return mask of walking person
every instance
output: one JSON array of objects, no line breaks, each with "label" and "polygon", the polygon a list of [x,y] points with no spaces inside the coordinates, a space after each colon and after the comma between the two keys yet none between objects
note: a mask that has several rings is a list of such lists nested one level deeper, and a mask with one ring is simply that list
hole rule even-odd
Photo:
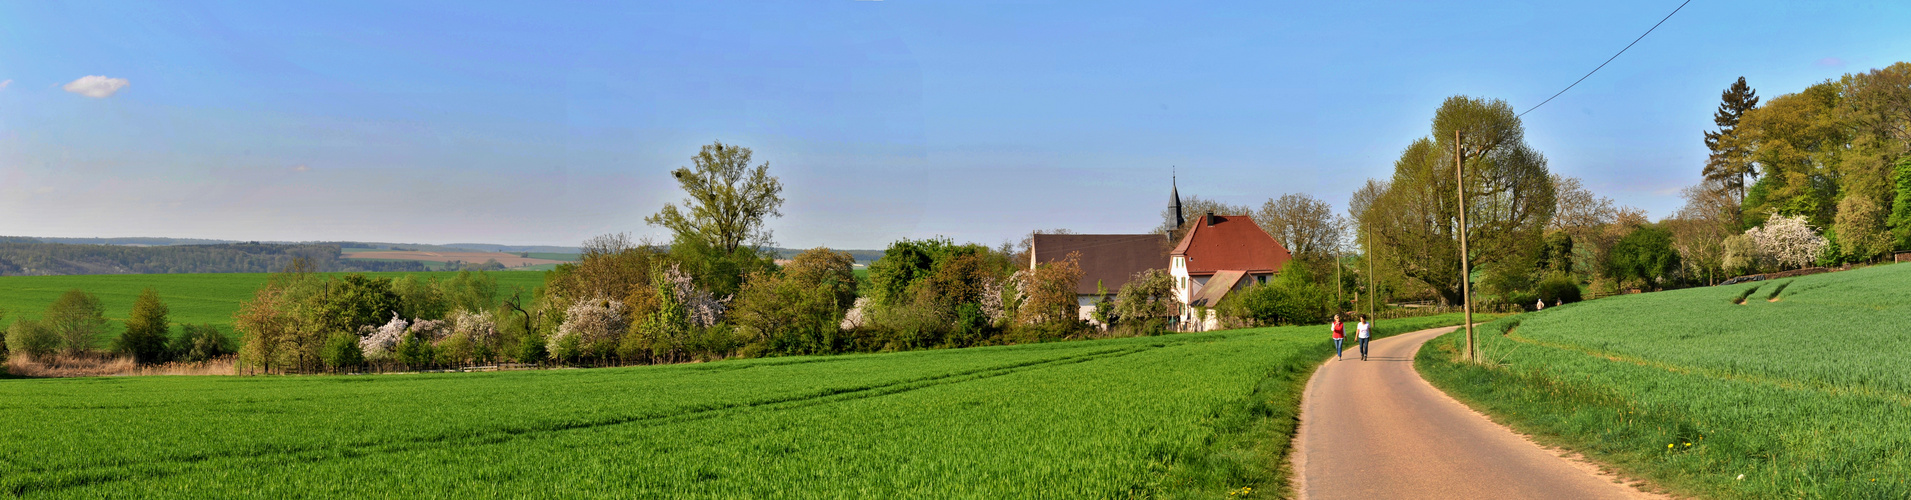
[{"label": "walking person", "polygon": [[1361,315],[1359,323],[1357,325],[1357,333],[1360,353],[1362,361],[1367,360],[1369,338],[1370,340],[1371,324],[1370,319],[1365,315]]},{"label": "walking person", "polygon": [[1335,314],[1333,318],[1332,329],[1332,340],[1335,347],[1337,360],[1342,358],[1342,347],[1344,339],[1344,328],[1340,314]]}]

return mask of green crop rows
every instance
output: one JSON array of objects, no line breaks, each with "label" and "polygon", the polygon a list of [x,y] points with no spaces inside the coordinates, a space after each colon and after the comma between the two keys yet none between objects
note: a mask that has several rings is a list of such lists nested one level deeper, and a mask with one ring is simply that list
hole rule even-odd
[{"label": "green crop rows", "polygon": [[[147,377],[0,380],[0,476],[0,491],[31,496],[299,497],[482,496],[1003,498],[1222,497],[1251,485],[1259,496],[1284,489],[1283,461],[1304,379],[1329,353],[1324,327],[1289,327],[1153,337],[882,354],[758,359],[628,368],[373,376]],[[1382,335],[1456,322],[1449,316],[1380,322]]]},{"label": "green crop rows", "polygon": [[[72,275],[66,276],[28,276],[0,277],[0,305],[7,313],[7,318],[36,318],[63,292],[76,288],[98,295],[108,318],[116,322],[108,331],[118,333],[118,322],[129,313],[133,302],[145,287],[153,287],[170,309],[170,321],[175,324],[216,324],[230,333],[231,316],[269,279],[270,273],[228,273],[221,274]],[[527,299],[531,289],[543,283],[543,273],[488,272],[496,279],[500,296],[508,296],[517,286],[525,289]],[[393,278],[410,274],[446,278],[456,273],[361,273],[371,276]]]},{"label": "green crop rows", "polygon": [[1844,272],[1745,284],[1614,297],[1504,319],[1486,327],[1481,346],[1491,368],[1451,361],[1457,336],[1446,336],[1423,349],[1417,365],[1433,384],[1522,429],[1605,460],[1681,494],[1722,498],[1911,498],[1911,378],[1911,265],[1888,265]]}]

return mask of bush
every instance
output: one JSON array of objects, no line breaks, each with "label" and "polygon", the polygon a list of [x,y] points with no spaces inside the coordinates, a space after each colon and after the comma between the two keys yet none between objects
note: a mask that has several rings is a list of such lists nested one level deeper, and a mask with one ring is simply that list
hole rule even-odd
[{"label": "bush", "polygon": [[357,367],[365,364],[365,356],[359,344],[360,340],[356,334],[342,331],[334,334],[328,338],[322,351],[322,358],[328,367],[335,370],[339,369]]},{"label": "bush", "polygon": [[60,347],[60,340],[56,334],[42,322],[28,319],[18,319],[13,322],[6,335],[6,345],[11,354],[20,354],[41,357],[50,355],[58,351]]},{"label": "bush", "polygon": [[1576,280],[1567,276],[1554,276],[1541,281],[1537,284],[1535,292],[1538,300],[1542,300],[1549,306],[1559,303],[1572,303],[1582,300],[1579,286]]},{"label": "bush", "polygon": [[517,361],[521,363],[534,364],[542,363],[548,358],[555,358],[547,348],[547,342],[545,338],[536,332],[527,332],[521,337],[515,353]]},{"label": "bush", "polygon": [[231,340],[214,326],[209,324],[200,325],[182,325],[182,332],[180,336],[173,339],[170,348],[172,358],[179,361],[200,362],[234,353],[235,349]]},{"label": "bush", "polygon": [[1326,323],[1334,313],[1332,294],[1321,287],[1297,277],[1291,278],[1284,275],[1271,283],[1264,285],[1253,285],[1230,294],[1217,307],[1221,315],[1241,320],[1258,325],[1301,325]]}]

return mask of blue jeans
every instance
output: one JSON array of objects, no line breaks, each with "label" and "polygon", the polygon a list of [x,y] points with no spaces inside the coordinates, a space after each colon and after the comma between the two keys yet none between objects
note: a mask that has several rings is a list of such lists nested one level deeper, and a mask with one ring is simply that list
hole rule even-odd
[{"label": "blue jeans", "polygon": [[1336,351],[1336,356],[1340,357],[1342,353],[1343,338],[1334,338],[1333,341]]},{"label": "blue jeans", "polygon": [[1361,356],[1366,357],[1368,352],[1368,348],[1369,338],[1363,337],[1358,339],[1359,343],[1359,349]]}]

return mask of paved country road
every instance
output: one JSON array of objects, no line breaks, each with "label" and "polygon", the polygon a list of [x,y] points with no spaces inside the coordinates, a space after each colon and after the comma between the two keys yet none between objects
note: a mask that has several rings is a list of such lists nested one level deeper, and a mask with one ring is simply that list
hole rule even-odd
[{"label": "paved country road", "polygon": [[1296,492],[1302,499],[1463,498],[1660,498],[1614,482],[1588,464],[1569,461],[1484,418],[1424,381],[1413,367],[1412,358],[1423,342],[1455,329],[1450,327],[1403,334],[1370,342],[1369,361],[1361,361],[1352,337],[1343,360],[1330,360],[1315,373],[1305,390],[1300,425],[1295,444]]}]

